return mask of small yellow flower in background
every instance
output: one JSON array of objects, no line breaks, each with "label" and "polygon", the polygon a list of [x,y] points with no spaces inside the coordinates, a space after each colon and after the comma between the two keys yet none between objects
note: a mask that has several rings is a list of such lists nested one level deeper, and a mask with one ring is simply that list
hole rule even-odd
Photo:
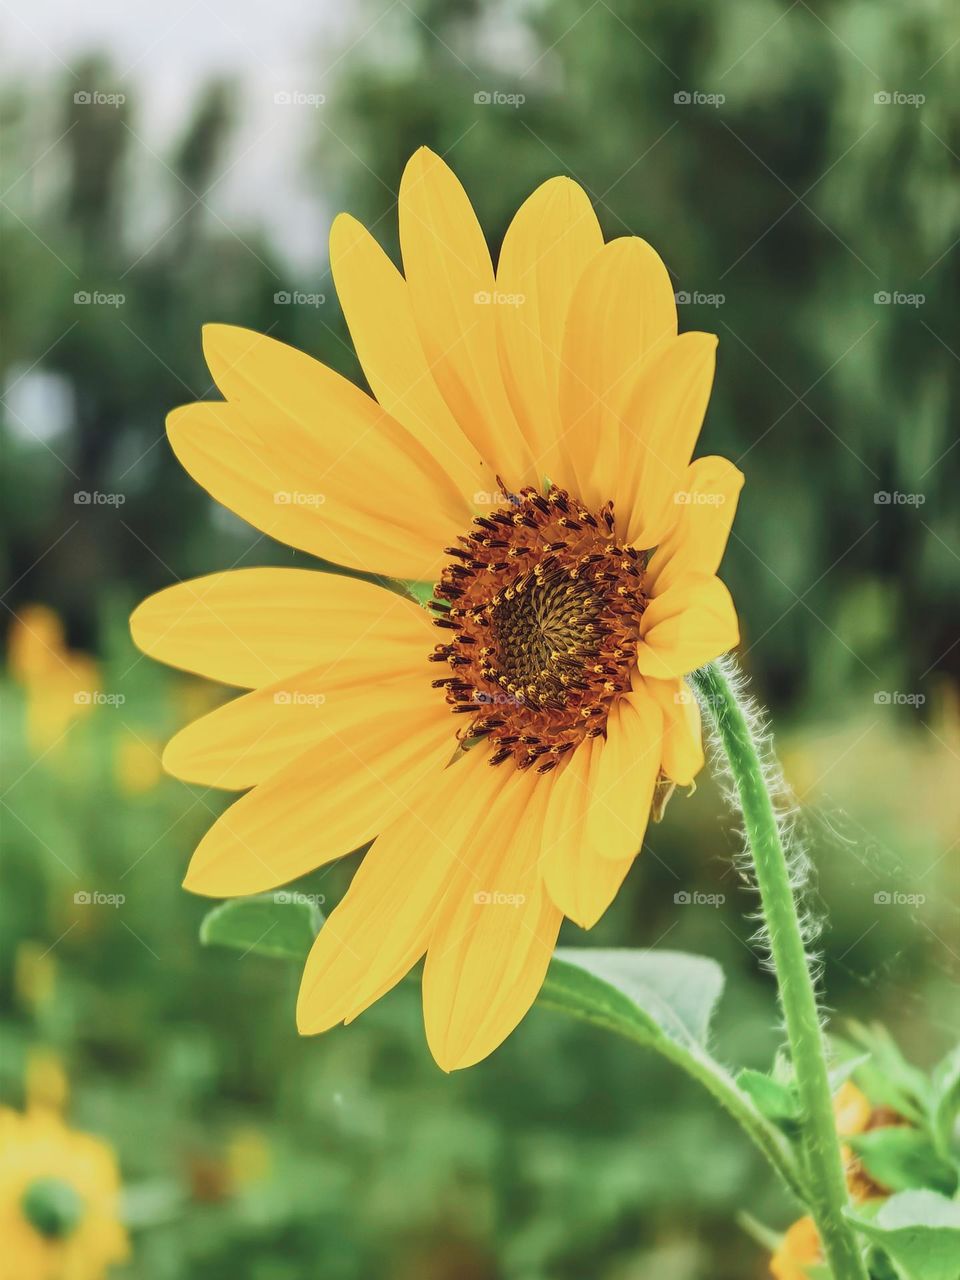
[{"label": "small yellow flower in background", "polygon": [[820,1239],[812,1217],[804,1217],[792,1224],[785,1233],[780,1247],[771,1260],[770,1274],[777,1280],[809,1280],[810,1268],[823,1262]]},{"label": "small yellow flower in background", "polygon": [[717,576],[743,477],[722,457],[692,457],[713,384],[716,338],[704,333],[679,333],[673,287],[664,264],[647,242],[629,236],[606,244],[586,193],[566,177],[545,182],[520,208],[505,237],[496,272],[468,197],[444,161],[422,148],[405,167],[399,202],[402,276],[365,229],[346,214],[334,221],[330,249],[337,291],[374,399],[313,359],[265,336],[217,324],[204,330],[204,354],[225,401],[187,405],[168,417],[168,436],[181,463],[218,501],[282,542],[353,569],[436,584],[433,617],[407,598],[360,580],[299,569],[245,569],[173,586],[144,602],[131,618],[134,640],[147,654],[189,671],[252,691],[193,723],[169,742],[163,763],[174,776],[206,786],[249,791],[216,822],[193,856],[185,886],[212,897],[250,894],[280,886],[377,838],[308,958],[298,1004],[298,1025],[307,1035],[350,1020],[397,983],[426,954],[422,998],[428,1042],[439,1065],[450,1070],[484,1059],[510,1033],[538,995],[564,914],[589,929],[610,905],[641,846],[654,795],[691,782],[703,763],[698,707],[683,677],[738,643],[733,600]]},{"label": "small yellow flower in background", "polygon": [[89,713],[93,708],[100,681],[97,663],[87,655],[67,649],[62,621],[53,610],[44,605],[27,605],[20,609],[10,628],[8,644],[8,665],[11,676],[25,690],[28,746],[33,755],[41,755],[57,745],[73,721]]},{"label": "small yellow flower in background", "polygon": [[0,1280],[100,1280],[112,1264],[122,1261],[129,1253],[128,1239],[118,1217],[119,1177],[113,1151],[100,1140],[68,1129],[58,1115],[45,1108],[34,1108],[23,1114],[0,1107]]},{"label": "small yellow flower in background", "polygon": [[[819,1236],[812,1218],[804,1217],[791,1225],[784,1235],[779,1248],[771,1259],[770,1271],[775,1280],[808,1280],[810,1267],[824,1262]],[[864,1094],[852,1082],[846,1081],[834,1096],[834,1110],[837,1132],[840,1137],[853,1137],[883,1125],[902,1123],[900,1117],[886,1109],[875,1109]],[[850,1196],[856,1202],[886,1197],[888,1191],[874,1183],[864,1171],[859,1160],[845,1145],[841,1150]]]}]

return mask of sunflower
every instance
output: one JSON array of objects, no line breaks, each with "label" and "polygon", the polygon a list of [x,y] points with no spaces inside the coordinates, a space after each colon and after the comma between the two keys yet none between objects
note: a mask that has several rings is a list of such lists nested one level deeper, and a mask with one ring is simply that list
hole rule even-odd
[{"label": "sunflower", "polygon": [[434,584],[429,611],[395,588],[303,569],[242,569],[173,586],[146,600],[131,618],[134,640],[145,653],[195,673],[252,690],[187,727],[167,744],[164,767],[188,782],[246,791],[211,828],[195,852],[184,884],[193,892],[222,897],[270,890],[374,840],[343,899],[325,923],[306,964],[298,1001],[298,1028],[307,1035],[350,1020],[396,984],[424,955],[423,1002],[428,1045],[444,1070],[467,1066],[489,1055],[515,1027],[539,992],[564,915],[589,929],[612,901],[642,844],[652,804],[676,784],[690,785],[703,762],[698,708],[683,676],[738,643],[732,599],[717,575],[743,477],[718,456],[691,460],[714,376],[716,337],[678,331],[675,299],[667,268],[647,242],[630,236],[606,244],[585,191],[565,177],[547,181],[521,206],[505,235],[496,274],[477,218],[457,178],[439,157],[423,148],[406,165],[398,199],[403,276],[367,231],[347,214],[334,221],[329,252],[335,284],[372,396],[297,350],[243,329],[217,325],[204,330],[204,353],[224,401],[183,406],[167,419],[171,445],[184,467],[217,500],[280,542],[382,578]]},{"label": "sunflower", "polygon": [[127,1236],[118,1218],[119,1179],[113,1151],[98,1139],[68,1129],[54,1111],[37,1107],[22,1113],[0,1107],[0,1238],[4,1242],[0,1260],[0,1280],[99,1280],[112,1264],[123,1260],[128,1254]]},{"label": "sunflower", "polygon": [[[779,1247],[771,1258],[770,1273],[776,1280],[808,1280],[812,1268],[824,1262],[821,1241],[812,1217],[804,1217],[793,1223],[784,1234]],[[876,1128],[906,1123],[901,1117],[887,1108],[874,1108],[862,1091],[847,1080],[834,1095],[833,1106],[837,1132],[841,1138],[852,1138]],[[843,1145],[841,1152],[849,1196],[856,1203],[885,1198],[891,1193],[872,1179],[849,1146]]]}]

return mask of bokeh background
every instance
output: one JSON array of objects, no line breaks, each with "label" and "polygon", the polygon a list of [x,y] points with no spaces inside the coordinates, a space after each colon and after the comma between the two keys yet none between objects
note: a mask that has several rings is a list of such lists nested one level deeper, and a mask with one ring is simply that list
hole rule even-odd
[{"label": "bokeh background", "polygon": [[[326,263],[326,236],[333,214],[349,208],[396,253],[396,191],[404,159],[421,143],[443,153],[469,189],[495,251],[514,207],[545,177],[568,172],[589,190],[607,235],[641,234],[660,249],[677,283],[682,326],[720,334],[719,373],[701,447],[736,458],[748,482],[723,570],[741,609],[744,665],[775,720],[782,760],[802,807],[816,869],[811,908],[821,923],[825,998],[838,1019],[887,1020],[912,1059],[927,1066],[956,1039],[959,962],[960,548],[957,291],[960,280],[960,17],[950,0],[904,6],[882,0],[608,0],[483,4],[478,0],[399,0],[380,4],[175,0],[158,7],[37,0],[4,12],[2,314],[3,717],[1,1083],[8,1103],[66,1072],[71,1118],[117,1145],[127,1185],[136,1256],[123,1276],[445,1280],[741,1280],[766,1273],[765,1255],[734,1217],[739,1205],[779,1229],[791,1211],[740,1134],[705,1098],[650,1057],[536,1010],[498,1054],[469,1073],[442,1076],[425,1049],[415,984],[404,985],[350,1028],[300,1042],[292,1024],[297,975],[279,961],[201,949],[196,935],[205,907],[178,887],[189,853],[227,797],[162,778],[157,758],[165,736],[224,695],[140,658],[127,636],[126,614],[144,594],[182,578],[236,565],[306,563],[217,507],[179,470],[162,434],[168,408],[216,394],[201,359],[199,328],[208,319],[244,325],[296,344],[359,380]],[[674,799],[615,905],[588,939],[572,926],[566,943],[676,947],[717,957],[730,976],[717,1027],[717,1052],[731,1063],[767,1067],[780,1040],[771,983],[751,945],[753,899],[730,864],[738,843],[708,776],[693,796]],[[350,859],[299,887],[335,903],[353,873]],[[678,903],[682,894],[721,895],[720,906]]]}]

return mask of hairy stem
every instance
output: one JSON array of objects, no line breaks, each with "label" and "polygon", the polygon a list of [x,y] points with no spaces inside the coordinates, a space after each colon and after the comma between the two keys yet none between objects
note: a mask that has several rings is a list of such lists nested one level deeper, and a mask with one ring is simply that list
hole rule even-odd
[{"label": "hairy stem", "polygon": [[802,1111],[803,1141],[809,1177],[810,1208],[834,1280],[869,1280],[854,1231],[843,1215],[848,1196],[834,1115],[821,1026],[814,987],[775,806],[751,723],[727,675],[729,667],[713,664],[696,673],[693,680],[715,726],[736,787],[756,877]]}]

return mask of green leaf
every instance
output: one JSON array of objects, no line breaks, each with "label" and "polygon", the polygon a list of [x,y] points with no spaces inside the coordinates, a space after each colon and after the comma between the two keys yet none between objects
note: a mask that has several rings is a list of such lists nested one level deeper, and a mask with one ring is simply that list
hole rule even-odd
[{"label": "green leaf", "polygon": [[227,901],[213,908],[203,919],[200,929],[200,941],[205,945],[227,947],[249,953],[304,962],[323,919],[322,915],[312,899],[291,891],[278,891],[270,894]]},{"label": "green leaf", "polygon": [[903,1116],[919,1124],[925,1123],[931,1092],[930,1082],[923,1073],[906,1061],[887,1030],[879,1025],[868,1026],[852,1023],[851,1032],[858,1045],[870,1054],[870,1060],[857,1069],[858,1084],[874,1106],[888,1106]]},{"label": "green leaf", "polygon": [[935,1140],[942,1154],[946,1155],[951,1152],[954,1140],[953,1131],[960,1107],[960,1045],[957,1045],[935,1068],[932,1075],[933,1091],[931,1122]]},{"label": "green leaf", "polygon": [[896,1125],[880,1127],[847,1139],[848,1145],[859,1155],[868,1174],[879,1184],[895,1192],[913,1189],[929,1188],[951,1196],[957,1188],[957,1170],[938,1153],[930,1137],[919,1129]]},{"label": "green leaf", "polygon": [[800,1120],[801,1110],[799,1100],[793,1088],[766,1074],[749,1069],[743,1069],[736,1077],[738,1085],[750,1096],[760,1112],[776,1124],[789,1126]]},{"label": "green leaf", "polygon": [[729,1073],[707,1050],[710,1023],[725,984],[721,968],[710,959],[669,951],[557,949],[538,1000],[540,1004],[611,1031],[663,1055],[711,1093],[760,1148],[796,1197],[805,1202],[806,1188],[785,1138],[761,1113]]},{"label": "green leaf", "polygon": [[701,1052],[705,1048],[710,1022],[723,989],[724,977],[721,968],[712,960],[676,952],[561,948],[555,952],[539,1002],[585,1020],[603,1025],[641,1043],[653,1046],[665,1041]]},{"label": "green leaf", "polygon": [[831,1093],[835,1093],[870,1060],[870,1053],[865,1053],[852,1056],[831,1066],[829,1073],[829,1078]]},{"label": "green leaf", "polygon": [[882,1204],[875,1216],[848,1209],[845,1214],[863,1234],[882,1247],[899,1268],[905,1280],[956,1280],[960,1274],[960,1205],[930,1190],[914,1190],[898,1193]]}]

